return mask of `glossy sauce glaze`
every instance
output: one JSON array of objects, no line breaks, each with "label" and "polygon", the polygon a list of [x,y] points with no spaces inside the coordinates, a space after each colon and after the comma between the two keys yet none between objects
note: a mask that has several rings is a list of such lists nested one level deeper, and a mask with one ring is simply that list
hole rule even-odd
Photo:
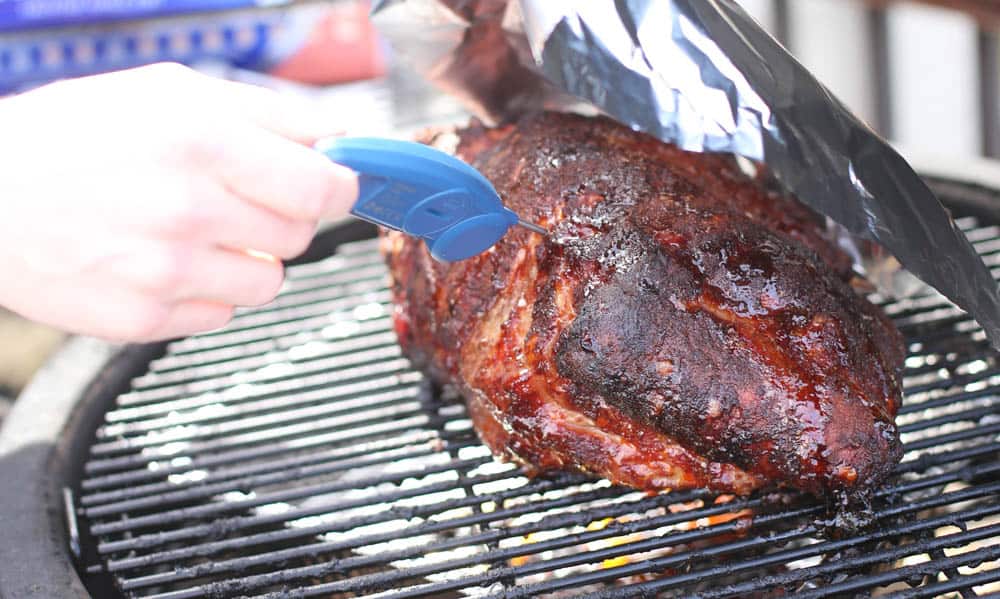
[{"label": "glossy sauce glaze", "polygon": [[[408,357],[439,381],[456,386],[467,401],[478,433],[496,454],[518,460],[535,470],[580,469],[631,486],[652,490],[704,487],[744,494],[764,485],[784,485],[814,493],[858,494],[880,482],[902,457],[894,418],[899,403],[903,340],[888,319],[849,286],[850,260],[826,238],[820,220],[803,205],[748,179],[727,156],[687,153],[607,120],[546,112],[494,130],[474,124],[458,133],[457,155],[478,168],[495,186],[511,210],[551,230],[548,239],[516,228],[487,253],[459,263],[441,264],[431,259],[422,243],[394,233],[385,234],[383,245],[392,276],[398,336]],[[439,134],[424,141],[443,145],[451,134]]]}]

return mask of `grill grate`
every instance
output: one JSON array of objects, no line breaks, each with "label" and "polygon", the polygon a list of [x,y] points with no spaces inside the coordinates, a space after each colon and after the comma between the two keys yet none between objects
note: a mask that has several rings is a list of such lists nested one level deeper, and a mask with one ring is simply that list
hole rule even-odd
[{"label": "grill grate", "polygon": [[[808,498],[776,493],[737,498],[697,490],[652,496],[574,474],[528,480],[514,465],[497,463],[478,441],[461,403],[434,390],[402,357],[391,328],[385,273],[373,239],[342,245],[337,254],[319,263],[291,267],[283,293],[269,306],[242,312],[225,329],[172,343],[104,417],[76,490],[78,516],[97,562],[89,570],[109,574],[124,596],[166,599],[242,597],[555,597],[698,596],[711,597],[868,595],[975,597],[1000,588],[1000,363],[977,326],[935,292],[927,292],[898,302],[879,301],[908,338],[904,405],[898,418],[907,452],[892,481],[877,494],[870,511],[877,524],[856,535],[824,534],[826,510]],[[967,217],[958,221],[996,273],[1000,275],[1000,228]]]}]

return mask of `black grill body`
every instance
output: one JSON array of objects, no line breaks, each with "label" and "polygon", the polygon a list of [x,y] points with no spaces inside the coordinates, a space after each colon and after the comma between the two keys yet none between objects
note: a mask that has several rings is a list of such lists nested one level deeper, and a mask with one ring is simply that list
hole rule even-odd
[{"label": "black grill body", "polygon": [[[402,356],[394,338],[384,267],[373,239],[356,227],[333,232],[338,250],[326,259],[290,267],[286,287],[274,304],[240,313],[226,329],[167,344],[137,372],[131,372],[119,392],[94,400],[106,405],[95,418],[65,495],[71,541],[80,545],[78,567],[95,596],[153,597],[161,599],[245,597],[589,597],[682,596],[718,597],[829,596],[975,597],[1000,588],[1000,362],[975,323],[933,291],[896,301],[875,297],[908,338],[904,403],[898,418],[907,455],[858,522],[833,519],[827,507],[808,497],[767,492],[740,499],[699,490],[651,495],[575,474],[528,479],[516,466],[495,461],[477,438],[461,401],[433,388]],[[1000,274],[1000,221],[993,191],[939,180],[935,188],[964,215],[958,221],[990,265]]]}]

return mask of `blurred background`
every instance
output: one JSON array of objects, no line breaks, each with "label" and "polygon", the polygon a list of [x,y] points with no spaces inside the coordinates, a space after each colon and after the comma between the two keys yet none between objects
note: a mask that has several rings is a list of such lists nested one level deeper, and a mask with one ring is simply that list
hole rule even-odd
[{"label": "blurred background", "polygon": [[[361,0],[294,1],[290,0],[0,0],[0,95],[13,94],[50,81],[168,60],[182,62],[217,76],[257,83],[311,99],[335,114],[344,114],[344,130],[353,134],[398,134],[429,119],[449,123],[463,118],[462,108],[409,73],[403,60],[393,54],[368,21],[369,2]],[[993,0],[738,0],[750,13],[861,117],[908,155],[962,164],[1000,157],[1000,61],[998,54],[1000,3]],[[37,369],[64,338],[63,333],[24,320],[0,309],[0,417]]]}]

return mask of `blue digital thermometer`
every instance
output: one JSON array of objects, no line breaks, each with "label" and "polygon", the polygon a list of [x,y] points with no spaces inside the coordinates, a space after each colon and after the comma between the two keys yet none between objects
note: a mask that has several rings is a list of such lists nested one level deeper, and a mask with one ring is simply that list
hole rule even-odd
[{"label": "blue digital thermometer", "polygon": [[488,180],[471,166],[445,153],[419,143],[380,138],[348,137],[328,139],[315,147],[333,161],[354,170],[359,176],[360,194],[350,213],[358,218],[423,239],[434,259],[446,262],[462,260],[483,253],[501,239],[512,226],[521,225],[539,234],[548,235],[544,228],[523,221],[512,211],[504,207],[498,194]]}]

